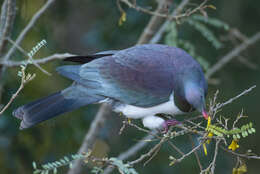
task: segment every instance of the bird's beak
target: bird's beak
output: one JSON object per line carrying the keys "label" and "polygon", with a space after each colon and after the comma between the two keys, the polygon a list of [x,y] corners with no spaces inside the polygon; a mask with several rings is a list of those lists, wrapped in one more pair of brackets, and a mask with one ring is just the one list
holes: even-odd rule
{"label": "bird's beak", "polygon": [[202,114],[205,119],[208,120],[208,116],[209,117],[206,111],[204,111],[206,110],[202,111]]}

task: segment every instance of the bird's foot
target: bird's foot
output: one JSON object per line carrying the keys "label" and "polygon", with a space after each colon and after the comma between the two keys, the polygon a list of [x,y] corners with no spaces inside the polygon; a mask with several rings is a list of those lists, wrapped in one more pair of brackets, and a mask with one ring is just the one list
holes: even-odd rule
{"label": "bird's foot", "polygon": [[163,126],[163,130],[164,128],[163,133],[167,133],[169,129],[170,126],[174,126],[178,124],[180,124],[182,123],[174,119],[171,119],[164,121]]}

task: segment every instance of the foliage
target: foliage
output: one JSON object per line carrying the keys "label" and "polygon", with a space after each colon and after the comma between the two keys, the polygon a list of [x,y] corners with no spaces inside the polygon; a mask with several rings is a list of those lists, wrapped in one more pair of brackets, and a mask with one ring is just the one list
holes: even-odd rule
{"label": "foliage", "polygon": [[229,130],[226,129],[222,127],[215,125],[208,125],[210,126],[205,129],[210,132],[211,132],[217,136],[222,137],[227,136],[227,138],[229,138],[231,134],[233,137],[233,139],[239,139],[241,138],[240,133],[244,139],[246,137],[250,134],[256,133],[255,132],[255,128],[252,127],[252,122],[249,123],[244,125],[240,128],[236,128]]}
{"label": "foliage", "polygon": [[[183,20],[184,23],[187,23],[200,33],[203,37],[204,38],[208,40],[214,48],[218,49],[223,47],[223,45],[217,38],[214,33],[212,29],[209,28],[206,24],[218,29],[223,29],[226,31],[230,30],[229,29],[229,25],[222,21],[216,18],[204,17],[206,16],[198,15],[194,15],[189,18]],[[193,41],[184,40],[178,36],[177,22],[173,21],[169,23],[167,30],[167,34],[166,34],[164,42],[168,45],[182,48],[185,50],[199,62],[206,71],[209,67],[209,61],[205,58],[199,55],[196,51],[196,46],[191,42]]]}
{"label": "foliage", "polygon": [[122,162],[123,161],[116,158],[111,158],[108,160],[110,160],[112,165],[116,166],[120,172],[120,173],[129,174],[138,174],[134,168],[132,168],[129,164],[125,164]]}
{"label": "foliage", "polygon": [[91,153],[90,150],[88,153],[84,154],[76,154],[69,156],[65,156],[62,158],[56,161],[41,165],[40,168],[37,167],[36,162],[34,162],[32,163],[34,171],[33,173],[36,174],[47,174],[52,171],[54,173],[52,174],[56,174],[57,173],[57,169],[64,166],[69,166],[69,168],[72,168],[73,166],[73,161],[78,160],[78,159],[83,160],[89,157]]}
{"label": "foliage", "polygon": [[[47,174],[51,172],[54,174],[57,174],[58,170],[58,168],[66,166],[69,166],[69,168],[73,168],[73,162],[76,160],[83,160],[86,164],[90,162],[90,161],[94,162],[98,161],[104,163],[115,166],[119,171],[120,173],[125,174],[138,174],[134,168],[128,164],[124,164],[123,161],[113,157],[109,158],[101,158],[103,159],[95,158],[95,157],[91,155],[91,151],[89,151],[89,152],[81,154],[74,154],[69,156],[65,156],[62,158],[56,161],[40,165],[40,166],[38,169],[36,162],[34,162],[32,163],[34,171],[33,173],[36,174]],[[103,172],[103,170],[102,168],[98,166],[94,166],[91,171],[91,173],[98,174]]]}

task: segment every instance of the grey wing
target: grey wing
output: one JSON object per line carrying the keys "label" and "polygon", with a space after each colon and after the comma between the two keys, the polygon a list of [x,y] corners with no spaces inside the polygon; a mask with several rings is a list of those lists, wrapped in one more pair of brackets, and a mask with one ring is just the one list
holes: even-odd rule
{"label": "grey wing", "polygon": [[79,83],[91,88],[99,95],[105,96],[128,104],[144,107],[148,107],[160,104],[169,100],[169,97],[173,90],[174,72],[172,59],[162,50],[154,50],[149,48],[139,47],[133,47],[130,49],[122,50],[111,56],[98,59],[86,64],[82,65],[79,72],[80,76]]}

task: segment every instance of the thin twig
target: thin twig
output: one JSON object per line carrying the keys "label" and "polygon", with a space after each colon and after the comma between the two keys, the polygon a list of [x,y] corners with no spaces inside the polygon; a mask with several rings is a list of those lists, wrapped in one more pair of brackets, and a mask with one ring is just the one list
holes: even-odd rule
{"label": "thin twig", "polygon": [[206,169],[202,170],[201,170],[200,174],[207,174],[209,171],[210,169],[211,173],[212,174],[214,174],[216,163],[216,159],[218,154],[219,148],[219,144],[221,141],[219,138],[216,142],[215,146],[215,150],[213,159],[212,161]]}
{"label": "thin twig", "polygon": [[[43,58],[35,59],[34,59],[32,63],[40,64],[44,64],[50,61],[57,60],[61,60],[67,57],[74,56],[76,55],[68,53],[63,53],[57,54],[57,53]],[[26,64],[30,64],[30,62],[26,61],[3,61],[5,62],[0,62],[0,65],[3,65],[7,67],[14,67]]]}
{"label": "thin twig", "polygon": [[168,141],[168,144],[175,150],[182,155],[184,155],[184,153],[176,146],[170,141]]}
{"label": "thin twig", "polygon": [[260,156],[247,154],[243,154],[237,153],[231,150],[224,148],[226,147],[220,146],[221,149],[234,155],[237,156],[244,158],[251,159],[256,159],[260,160]]}
{"label": "thin twig", "polygon": [[[201,172],[203,169],[198,155],[197,151],[195,151],[194,154],[196,158],[196,160],[200,169]],[[194,142],[192,139],[192,136],[190,135],[188,136],[191,142],[192,148],[194,148],[195,147]],[[183,153],[183,155],[184,155],[184,154]]]}
{"label": "thin twig", "polygon": [[[158,17],[160,16],[153,15],[149,22],[143,31],[137,43],[138,44],[148,43],[158,29],[161,25],[165,19],[166,18]],[[155,12],[158,13],[163,13],[161,12],[165,11],[165,7],[170,3],[170,0],[161,0],[159,1],[158,2],[158,6]]]}
{"label": "thin twig", "polygon": [[215,108],[214,107],[214,111],[218,110],[224,106],[231,103],[235,100],[248,93],[255,88],[256,88],[256,85],[255,85],[251,87],[250,88],[243,91],[243,92],[232,98],[231,98],[225,102],[220,104],[217,104]]}
{"label": "thin twig", "polygon": [[222,58],[215,64],[214,65],[214,66],[209,69],[205,75],[207,79],[209,78],[218,71],[229,62],[234,58],[238,56],[239,54],[245,50],[250,46],[254,44],[258,41],[260,40],[260,32],[257,33],[247,40],[235,48]]}
{"label": "thin twig", "polygon": [[28,56],[28,53],[22,48],[20,47],[22,46],[16,45],[16,44],[12,39],[8,38],[8,41],[14,45],[20,52],[24,54],[24,56],[29,57],[27,58],[31,61],[27,61],[33,64],[35,66],[41,71],[47,75],[49,75],[50,77],[51,73],[50,73],[44,69],[38,64],[37,64],[31,56]]}
{"label": "thin twig", "polygon": [[[122,160],[128,159],[129,158],[133,156],[143,148],[148,145],[150,141],[146,141],[149,140],[150,140],[154,138],[154,136],[152,136],[157,134],[157,132],[158,131],[154,130],[153,131],[142,139],[137,143],[131,147],[126,151],[121,153],[117,158],[117,159]],[[104,170],[103,174],[108,174],[112,172],[114,168],[115,167],[110,166],[108,167]]]}
{"label": "thin twig", "polygon": [[156,144],[153,148],[148,151],[148,153],[142,155],[137,159],[128,163],[129,165],[133,165],[138,163],[142,161],[148,157],[149,157],[159,148],[160,148],[161,145],[168,140],[168,136],[164,136],[160,141],[158,144]]}
{"label": "thin twig", "polygon": [[16,94],[13,94],[8,103],[1,109],[0,114],[1,116],[5,111],[11,104],[21,91],[24,87],[24,85],[34,79],[35,75],[36,74],[30,75],[31,74],[27,75],[25,73],[25,67],[22,67],[21,72],[22,72],[21,83],[18,89],[15,93]]}
{"label": "thin twig", "polygon": [[[3,3],[1,11],[0,22],[0,57],[2,56],[4,52],[7,47],[7,43],[6,38],[10,36],[11,35],[11,31],[13,26],[16,12],[16,0],[5,0]],[[2,98],[3,84],[4,86],[3,82],[4,81],[0,82],[0,103]],[[2,70],[4,67],[3,68],[0,64],[0,79],[2,79],[3,75]]]}
{"label": "thin twig", "polygon": [[159,152],[162,145],[160,145],[153,153],[151,157],[146,161],[144,162],[143,166],[146,166],[158,153]]}
{"label": "thin twig", "polygon": [[[165,21],[164,23],[152,38],[150,41],[150,43],[158,43],[160,40],[162,36],[170,22],[169,20]],[[191,0],[183,0],[178,6],[172,13],[172,14],[170,15],[175,16],[181,13],[181,12],[190,1]]]}
{"label": "thin twig", "polygon": [[[40,10],[36,13],[34,15],[30,21],[27,25],[19,35],[15,42],[15,43],[16,44],[12,46],[4,57],[3,60],[3,62],[6,62],[12,55],[16,49],[16,46],[15,45],[20,45],[20,44],[26,35],[31,29],[35,24],[36,22],[41,16],[50,6],[55,0],[48,0]],[[5,70],[5,67],[2,68],[2,74]]]}
{"label": "thin twig", "polygon": [[[189,156],[199,149],[201,147],[204,142],[201,142],[200,144],[195,147],[190,151],[184,155],[180,158],[175,160],[175,162],[179,162],[178,163],[185,159],[185,158]],[[205,135],[204,139],[206,137]]]}
{"label": "thin twig", "polygon": [[7,43],[6,38],[8,38],[10,36],[14,21],[16,12],[16,0],[5,0],[3,3],[1,12],[0,29],[0,56],[2,55],[4,50],[6,47]]}
{"label": "thin twig", "polygon": [[133,6],[135,5],[131,3],[127,0],[121,0],[121,2],[123,2],[127,5],[128,5],[129,8],[133,8],[138,11],[149,14],[150,15],[166,18],[168,20],[173,21],[173,20],[177,21],[181,18],[188,17],[195,13],[199,11],[201,11],[209,7],[209,6],[206,5],[206,4],[208,0],[204,0],[200,5],[195,8],[191,10],[189,10],[184,13],[177,15],[174,16],[166,14],[159,13],[155,11],[151,11],[147,9],[143,8],[139,6]]}
{"label": "thin twig", "polygon": [[243,108],[241,112],[239,115],[238,115],[236,119],[233,123],[232,128],[233,130],[236,126],[236,125],[240,119],[247,117],[243,115]]}

